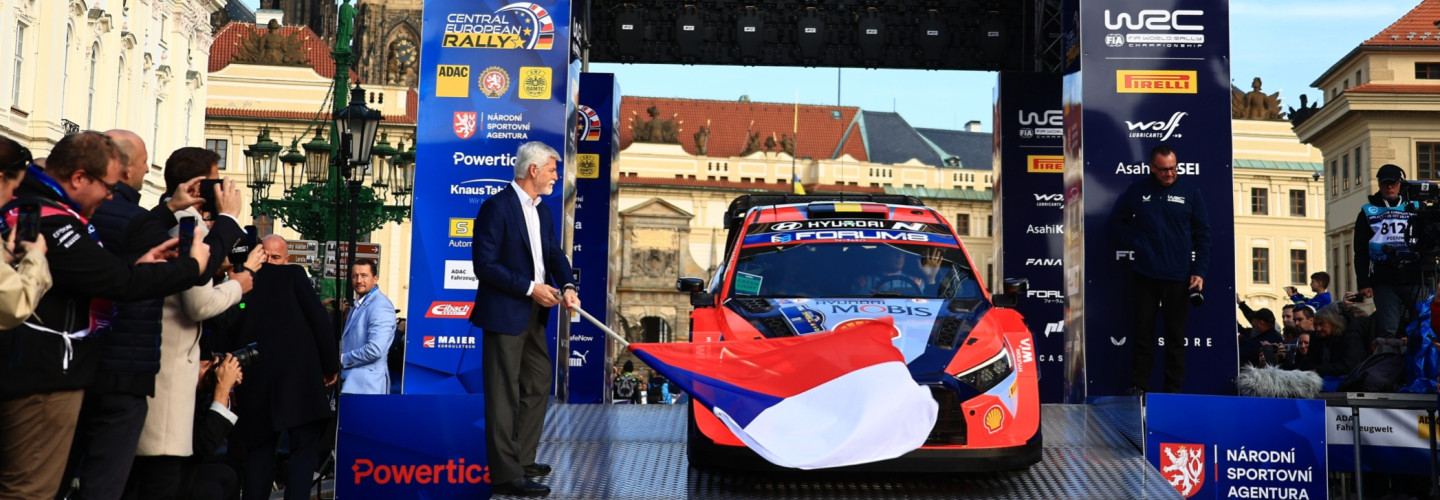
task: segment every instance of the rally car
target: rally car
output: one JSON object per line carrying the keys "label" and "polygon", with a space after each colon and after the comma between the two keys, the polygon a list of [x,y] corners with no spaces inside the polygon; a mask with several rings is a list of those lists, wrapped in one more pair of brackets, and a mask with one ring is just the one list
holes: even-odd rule
{"label": "rally car", "polygon": [[[855,467],[874,470],[987,471],[1023,468],[1040,461],[1042,446],[1034,342],[1020,315],[1008,306],[1023,293],[1024,282],[1007,282],[1007,294],[989,294],[960,240],[945,218],[913,197],[886,195],[746,195],[733,200],[726,215],[727,241],[724,260],[707,287],[700,278],[680,278],[677,289],[691,293],[691,342],[709,342],[793,336],[840,329],[860,323],[879,321],[894,325],[893,339],[915,381],[929,388],[940,408],[936,423],[923,447],[895,459]],[[774,468],[749,449],[705,406],[691,404],[687,448],[690,464],[702,467]]]}

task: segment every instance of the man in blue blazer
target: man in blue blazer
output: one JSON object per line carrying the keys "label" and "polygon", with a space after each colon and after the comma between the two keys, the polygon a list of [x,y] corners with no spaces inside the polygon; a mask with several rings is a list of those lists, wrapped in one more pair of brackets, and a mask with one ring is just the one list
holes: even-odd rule
{"label": "man in blue blazer", "polygon": [[395,309],[391,301],[377,289],[378,269],[374,260],[362,259],[352,265],[352,286],[359,297],[350,310],[341,342],[342,387],[340,392],[348,394],[387,394],[390,388],[387,354],[393,340],[397,321]]}
{"label": "man in blue blazer", "polygon": [[549,396],[552,369],[545,330],[553,306],[562,303],[567,310],[579,307],[570,264],[558,240],[551,211],[539,198],[554,191],[559,153],[539,140],[521,145],[517,152],[513,183],[481,204],[474,226],[477,232],[472,248],[473,269],[479,283],[470,322],[483,331],[482,353],[489,466],[494,494],[540,496],[549,494],[551,488],[531,478],[547,475],[552,467],[535,461]]}

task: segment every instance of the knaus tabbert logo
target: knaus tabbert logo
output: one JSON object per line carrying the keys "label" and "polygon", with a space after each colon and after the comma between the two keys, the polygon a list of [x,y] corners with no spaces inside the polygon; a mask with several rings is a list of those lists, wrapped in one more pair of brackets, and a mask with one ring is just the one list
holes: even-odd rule
{"label": "knaus tabbert logo", "polygon": [[1184,136],[1175,132],[1179,129],[1181,119],[1189,113],[1176,111],[1167,121],[1125,121],[1127,128],[1130,132],[1128,137],[1139,139],[1158,139],[1163,142],[1172,138],[1180,138]]}
{"label": "knaus tabbert logo", "polygon": [[1204,27],[1195,20],[1205,14],[1203,10],[1176,10],[1146,9],[1133,14],[1124,11],[1113,15],[1109,9],[1104,12],[1105,27],[1111,30],[1125,30],[1125,33],[1110,33],[1105,38],[1106,45],[1113,48],[1122,46],[1137,47],[1197,47],[1204,44],[1204,34]]}
{"label": "knaus tabbert logo", "polygon": [[1041,113],[1019,110],[1018,115],[1020,128],[1018,133],[1021,138],[1028,139],[1036,137],[1051,138],[1061,138],[1063,134],[1063,110],[1053,109]]}

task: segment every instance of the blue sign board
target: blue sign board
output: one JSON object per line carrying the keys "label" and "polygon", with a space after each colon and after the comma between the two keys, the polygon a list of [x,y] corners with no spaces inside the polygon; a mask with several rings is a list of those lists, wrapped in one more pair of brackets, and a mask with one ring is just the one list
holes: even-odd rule
{"label": "blue sign board", "polygon": [[341,498],[379,499],[490,498],[491,490],[486,449],[483,395],[359,395],[341,394],[336,472],[336,496]]}
{"label": "blue sign board", "polygon": [[1145,456],[1169,483],[1186,498],[1202,499],[1237,498],[1299,498],[1322,499],[1327,497],[1326,450],[1326,408],[1322,400],[1260,398],[1153,393],[1147,395],[1145,413]]}
{"label": "blue sign board", "polygon": [[[541,141],[561,152],[559,177],[567,177],[573,120],[566,107],[574,104],[570,57],[569,1],[511,2],[492,0],[428,0],[424,5],[411,254],[410,302],[427,313],[410,316],[404,393],[478,394],[483,391],[480,373],[480,332],[467,322],[477,283],[470,261],[475,217],[482,202],[506,187],[512,179],[517,146],[530,141]],[[563,227],[562,189],[542,197],[555,216],[556,227]],[[554,339],[556,321],[552,318],[550,338]]]}
{"label": "blue sign board", "polygon": [[[618,224],[616,194],[618,171],[615,167],[619,146],[620,89],[613,74],[583,73],[579,81],[579,104],[576,111],[576,155],[573,241],[571,251],[582,307],[588,312],[609,325],[615,325],[614,293],[616,273],[611,273],[613,249],[618,247],[618,234],[612,235],[611,229]],[[570,324],[568,365],[569,369],[568,403],[606,403],[608,378],[609,341],[605,333],[590,323],[574,318]]]}
{"label": "blue sign board", "polygon": [[[1078,38],[1079,70],[1064,76],[1064,108],[1065,277],[1067,305],[1067,401],[1079,402],[1088,397],[1120,394],[1133,385],[1132,354],[1137,337],[1153,339],[1154,356],[1148,388],[1160,391],[1165,358],[1161,322],[1134,328],[1130,265],[1139,250],[1116,238],[1110,221],[1118,198],[1132,184],[1150,177],[1148,151],[1159,144],[1169,145],[1176,152],[1180,181],[1198,187],[1211,226],[1208,271],[1204,277],[1204,306],[1189,308],[1184,336],[1168,348],[1183,348],[1187,368],[1181,392],[1197,394],[1235,394],[1234,379],[1238,371],[1233,305],[1235,279],[1229,55],[1228,2],[1211,0],[1079,0],[1079,28],[1067,27],[1066,36]],[[1164,203],[1185,203],[1184,197],[1168,197]]]}
{"label": "blue sign board", "polygon": [[995,108],[997,175],[997,192],[1002,193],[995,201],[995,221],[999,227],[998,260],[1003,278],[1028,278],[1030,290],[1055,292],[1023,298],[1017,305],[1035,339],[1040,395],[1042,403],[1062,403],[1064,376],[1064,312],[1062,258],[1064,242],[1063,224],[1063,114],[1061,106],[1062,80],[1059,74],[1001,72],[997,84]]}

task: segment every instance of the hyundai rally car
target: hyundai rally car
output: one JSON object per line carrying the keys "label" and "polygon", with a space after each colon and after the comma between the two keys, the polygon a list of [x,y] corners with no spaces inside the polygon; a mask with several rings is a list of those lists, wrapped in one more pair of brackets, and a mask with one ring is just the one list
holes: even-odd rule
{"label": "hyundai rally car", "polygon": [[[845,328],[848,323],[879,321],[894,323],[894,345],[901,351],[915,381],[929,388],[939,407],[937,422],[923,447],[895,459],[858,467],[878,470],[985,471],[1023,468],[1040,461],[1042,449],[1036,367],[1032,337],[1018,312],[994,304],[957,235],[942,215],[912,197],[877,195],[748,195],[735,199],[726,215],[727,243],[723,262],[707,289],[698,278],[682,278],[676,287],[692,293],[691,335],[693,343],[792,336]],[[749,449],[702,405],[691,405],[687,449],[691,465],[748,468],[774,468]],[[994,296],[996,301],[1014,303],[1016,292]]]}

